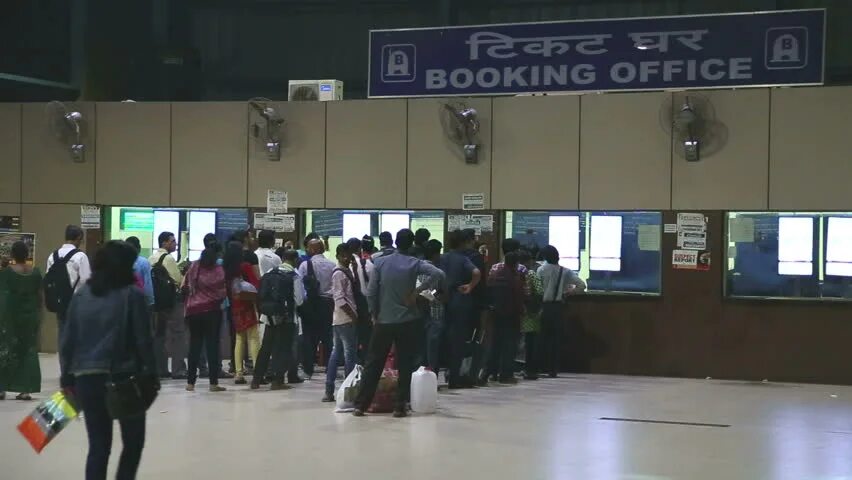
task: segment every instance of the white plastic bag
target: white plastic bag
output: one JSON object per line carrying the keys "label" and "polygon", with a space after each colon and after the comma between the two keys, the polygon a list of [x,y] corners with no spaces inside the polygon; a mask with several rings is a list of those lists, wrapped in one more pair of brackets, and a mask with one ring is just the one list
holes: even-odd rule
{"label": "white plastic bag", "polygon": [[412,374],[411,385],[411,407],[414,412],[419,413],[434,413],[437,407],[438,393],[438,385],[436,373],[421,366],[417,371]]}
{"label": "white plastic bag", "polygon": [[336,395],[336,412],[348,412],[354,410],[356,398],[360,389],[363,372],[363,367],[360,365],[356,365],[351,372],[343,382]]}

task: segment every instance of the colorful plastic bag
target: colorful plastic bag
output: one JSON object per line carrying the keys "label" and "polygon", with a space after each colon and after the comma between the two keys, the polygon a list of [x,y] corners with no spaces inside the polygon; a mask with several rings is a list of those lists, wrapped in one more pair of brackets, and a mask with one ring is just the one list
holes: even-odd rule
{"label": "colorful plastic bag", "polygon": [[36,407],[17,427],[19,431],[31,445],[38,454],[73,420],[78,417],[79,411],[72,398],[60,390]]}

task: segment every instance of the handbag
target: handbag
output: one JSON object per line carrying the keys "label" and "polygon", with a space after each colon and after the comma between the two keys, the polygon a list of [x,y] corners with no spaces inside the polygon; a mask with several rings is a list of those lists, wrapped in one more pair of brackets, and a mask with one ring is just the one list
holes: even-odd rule
{"label": "handbag", "polygon": [[[110,377],[106,385],[106,405],[108,413],[113,420],[120,420],[142,415],[150,408],[157,396],[160,389],[159,379],[152,372],[139,372],[132,374],[127,378],[117,378],[115,374],[115,364],[123,342],[125,347],[131,344],[132,336],[128,327],[129,321],[129,290],[126,290],[124,298],[124,317],[119,327],[110,368]],[[138,352],[133,341],[134,357],[138,368],[140,364]]]}

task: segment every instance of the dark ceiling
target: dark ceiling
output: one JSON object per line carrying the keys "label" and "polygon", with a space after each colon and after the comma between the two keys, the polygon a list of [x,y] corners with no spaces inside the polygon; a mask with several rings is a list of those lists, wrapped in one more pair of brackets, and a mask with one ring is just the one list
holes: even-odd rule
{"label": "dark ceiling", "polygon": [[830,84],[852,83],[852,42],[846,41],[852,20],[852,0],[375,0],[35,0],[4,2],[0,17],[0,101],[38,101],[52,99],[116,100],[241,100],[256,96],[285,99],[288,79],[336,78],[345,81],[345,98],[362,98],[366,95],[367,33],[369,29],[615,17],[671,15],[822,7],[828,9],[826,82]]}

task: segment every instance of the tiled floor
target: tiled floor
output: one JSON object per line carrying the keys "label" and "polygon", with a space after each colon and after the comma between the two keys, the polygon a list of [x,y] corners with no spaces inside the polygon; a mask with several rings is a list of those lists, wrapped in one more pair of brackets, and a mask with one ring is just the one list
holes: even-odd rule
{"label": "tiled floor", "polygon": [[[790,479],[852,479],[852,387],[630,377],[566,375],[562,378],[440,395],[440,413],[398,420],[382,415],[360,419],[333,412],[329,405],[320,403],[322,384],[316,379],[287,392],[251,392],[242,386],[221,394],[208,394],[202,380],[197,393],[186,393],[178,382],[168,384],[149,415],[147,443],[139,478],[144,479],[369,479],[572,479],[585,480],[634,479]],[[82,422],[70,426],[40,455],[35,455],[13,428],[35,404],[7,400],[0,403],[0,479],[82,478],[87,443]],[[44,356],[45,390],[56,388],[56,358]],[[726,427],[614,421],[602,417],[730,425]],[[117,439],[114,454],[121,448]]]}

